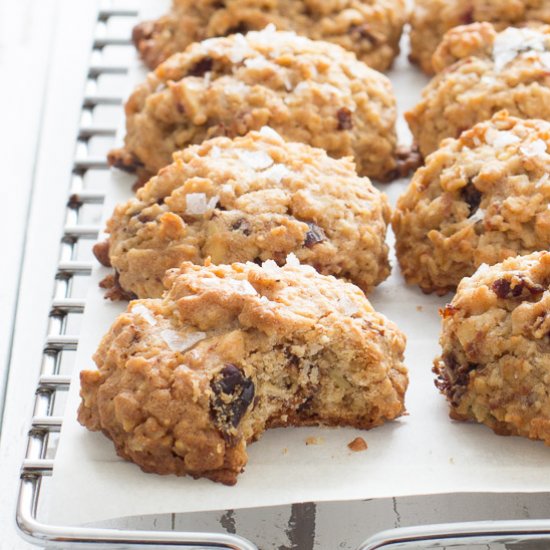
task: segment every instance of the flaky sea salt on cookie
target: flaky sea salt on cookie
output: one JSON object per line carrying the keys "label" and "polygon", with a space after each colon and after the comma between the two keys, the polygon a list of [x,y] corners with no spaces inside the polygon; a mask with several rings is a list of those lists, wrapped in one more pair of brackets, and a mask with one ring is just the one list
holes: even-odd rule
{"label": "flaky sea salt on cookie", "polygon": [[233,485],[247,462],[246,446],[270,427],[322,425],[373,428],[404,413],[404,395],[409,381],[402,361],[406,339],[394,324],[375,311],[358,287],[317,273],[311,266],[302,266],[292,254],[283,268],[268,260],[262,267],[252,263],[202,267],[189,263],[168,272],[165,283],[169,289],[163,298],[130,302],[127,313],[120,315],[102,341],[94,357],[98,370],[81,372],[81,403],[78,420],[90,430],[102,432],[114,442],[118,454],[149,472],[203,477]]}
{"label": "flaky sea salt on cookie", "polygon": [[550,252],[546,251],[508,259],[491,267],[482,265],[473,276],[462,281],[452,302],[442,311],[443,325],[441,338],[442,354],[435,362],[437,385],[449,402],[451,417],[457,420],[470,420],[486,424],[498,434],[511,434],[542,440],[550,446]]}
{"label": "flaky sea salt on cookie", "polygon": [[404,114],[421,153],[426,156],[437,149],[442,139],[449,137],[456,138],[463,131],[482,121],[490,119],[495,112],[505,108],[513,116],[550,120],[550,26],[544,25],[525,28],[508,28],[499,33],[490,23],[478,23],[454,29],[448,32],[434,55],[433,61],[438,73],[422,92],[422,99],[414,108]]}
{"label": "flaky sea salt on cookie", "polygon": [[217,138],[175,154],[174,161],[138,191],[136,198],[118,206],[108,223],[109,241],[94,248],[101,263],[114,266],[117,284],[109,293],[119,295],[121,289],[142,298],[159,296],[163,293],[162,279],[166,270],[188,260],[202,265],[208,257],[214,264],[229,264],[235,262],[273,260],[281,266],[289,253],[294,253],[300,261],[311,265],[321,272],[349,279],[367,292],[389,275],[388,249],[385,238],[390,211],[385,195],[377,191],[367,178],[358,177],[351,159],[332,159],[322,150],[298,143],[287,143],[271,128],[265,127],[259,132],[252,132],[242,139]]}
{"label": "flaky sea salt on cookie", "polygon": [[550,23],[550,2],[546,0],[515,0],[511,1],[501,0],[415,0],[411,18],[411,61],[418,63],[427,74],[433,74],[432,56],[446,32],[455,27],[476,22],[491,22],[497,29],[502,30],[511,25],[516,25],[526,22],[537,22]]}
{"label": "flaky sea salt on cookie", "polygon": [[455,288],[462,278],[471,275],[482,263],[493,264],[511,256],[550,249],[550,123],[542,120],[520,120],[502,112],[489,121],[479,124],[462,134],[458,140],[451,139],[444,141],[440,149],[427,158],[425,167],[418,170],[404,194],[398,200],[392,221],[396,239],[397,256],[404,276],[409,283],[417,284],[426,292],[444,293]]}
{"label": "flaky sea salt on cookie", "polygon": [[320,1],[298,0],[226,0],[222,2],[215,0],[173,0],[171,12],[155,21],[145,21],[136,26],[133,33],[134,42],[142,58],[149,67],[154,68],[173,54],[182,51],[192,43],[209,38],[262,29],[272,23],[279,30],[293,31],[315,40],[324,40],[335,43],[356,53],[359,59],[376,70],[387,70],[399,52],[399,41],[407,14],[404,0],[324,0]]}
{"label": "flaky sea salt on cookie", "polygon": [[301,142],[325,149],[334,158],[353,156],[360,174],[380,179],[394,175],[397,167],[395,126],[396,104],[390,81],[383,75],[369,68],[351,53],[334,44],[310,40],[290,32],[276,32],[272,26],[262,31],[210,39],[192,45],[183,53],[175,54],[149,74],[146,81],[137,87],[126,104],[126,134],[124,148],[110,152],[109,159],[112,165],[137,173],[143,181],[171,162],[172,152],[216,136],[236,137],[268,125],[289,141]]}

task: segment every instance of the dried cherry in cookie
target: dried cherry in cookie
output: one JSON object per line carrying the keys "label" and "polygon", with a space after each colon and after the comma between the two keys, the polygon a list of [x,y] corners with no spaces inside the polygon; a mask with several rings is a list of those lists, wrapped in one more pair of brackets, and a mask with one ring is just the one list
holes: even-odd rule
{"label": "dried cherry in cookie", "polygon": [[323,229],[316,224],[312,222],[308,222],[309,229],[304,240],[304,244],[307,248],[311,248],[317,244],[322,242],[326,240],[326,236]]}
{"label": "dried cherry in cookie", "polygon": [[546,288],[543,286],[535,283],[523,276],[512,275],[512,276],[495,280],[492,285],[491,288],[498,297],[502,299],[525,299],[531,297],[537,298],[540,295],[545,292]]}
{"label": "dried cherry in cookie", "polygon": [[349,108],[343,107],[337,111],[338,130],[349,130],[353,128],[353,122],[352,113]]}
{"label": "dried cherry in cookie", "polygon": [[253,401],[255,393],[255,387],[253,381],[244,375],[242,370],[233,364],[229,363],[224,366],[217,377],[210,383],[214,394],[211,403],[211,410],[216,424],[226,437],[230,438],[237,427]]}
{"label": "dried cherry in cookie", "polygon": [[206,56],[199,60],[192,66],[188,72],[188,76],[203,77],[208,72],[212,71],[214,65],[214,61],[212,57]]}
{"label": "dried cherry in cookie", "polygon": [[234,222],[231,226],[232,229],[236,231],[241,231],[245,236],[249,236],[252,232],[251,226],[249,222],[244,218],[240,218]]}
{"label": "dried cherry in cookie", "polygon": [[478,364],[465,361],[459,361],[453,352],[444,354],[439,361],[444,365],[444,370],[438,370],[439,377],[435,382],[437,388],[448,397],[450,403],[456,406],[460,398],[465,391],[469,383],[471,372],[479,368]]}
{"label": "dried cherry in cookie", "polygon": [[461,189],[461,196],[466,203],[468,204],[470,216],[474,214],[478,209],[480,205],[482,197],[482,193],[477,189],[472,181],[468,181],[467,185]]}

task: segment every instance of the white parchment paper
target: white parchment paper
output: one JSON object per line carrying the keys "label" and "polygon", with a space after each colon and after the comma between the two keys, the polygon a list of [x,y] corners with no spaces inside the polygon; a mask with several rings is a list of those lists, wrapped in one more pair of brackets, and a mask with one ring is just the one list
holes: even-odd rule
{"label": "white parchment paper", "polygon": [[[448,418],[446,402],[433,385],[432,360],[438,353],[439,320],[438,311],[451,297],[424,296],[418,289],[405,286],[391,248],[393,273],[370,297],[375,307],[397,323],[408,336],[406,360],[410,373],[410,385],[406,399],[408,416],[368,432],[350,429],[308,428],[271,430],[249,448],[249,462],[235,487],[228,487],[208,481],[145,474],[136,466],[118,458],[110,441],[101,434],[88,432],[75,421],[79,400],[78,370],[93,368],[91,356],[115,317],[126,305],[105,301],[97,284],[108,271],[98,266],[93,272],[77,357],[77,367],[70,390],[51,486],[48,520],[55,524],[78,524],[125,516],[266,506],[308,501],[344,500],[456,492],[550,492],[550,450],[541,443],[518,438],[497,436],[484,426],[455,423]],[[407,63],[404,51],[391,74],[401,113],[416,102],[427,79]],[[104,215],[110,214],[114,204],[131,196],[130,179],[114,172]],[[407,185],[406,180],[379,187],[389,194],[392,204]],[[368,451],[352,453],[346,445],[360,434],[368,443]],[[410,136],[401,117],[398,127],[401,141],[410,143]],[[307,446],[305,442],[310,435],[320,439],[320,444]]]}

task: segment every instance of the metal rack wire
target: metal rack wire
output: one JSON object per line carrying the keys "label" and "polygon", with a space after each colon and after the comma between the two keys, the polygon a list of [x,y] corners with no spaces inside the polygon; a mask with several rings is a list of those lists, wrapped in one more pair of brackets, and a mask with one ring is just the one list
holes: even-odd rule
{"label": "metal rack wire", "polygon": [[[61,428],[63,420],[56,412],[55,404],[68,389],[71,377],[60,368],[64,354],[76,350],[79,336],[69,334],[71,316],[82,316],[85,306],[83,299],[73,297],[73,288],[78,278],[90,277],[92,264],[78,259],[77,250],[81,241],[97,238],[99,227],[85,224],[82,214],[84,206],[101,205],[105,198],[104,192],[86,189],[85,178],[89,172],[101,172],[106,178],[108,167],[105,159],[88,156],[87,145],[90,139],[114,136],[117,128],[92,124],[92,111],[99,106],[115,106],[121,109],[123,98],[117,95],[102,95],[88,92],[83,99],[81,124],[76,138],[77,144],[67,199],[64,232],[61,239],[47,334],[43,348],[42,358],[25,458],[22,465],[16,516],[17,524],[23,537],[30,542],[46,547],[95,548],[224,548],[236,550],[255,550],[256,546],[246,539],[230,534],[152,531],[134,531],[115,529],[81,528],[54,526],[42,523],[36,517],[44,478],[52,475],[55,456],[55,437]],[[550,520],[549,521],[482,522],[424,526],[395,529],[379,533],[361,545],[359,550],[372,550],[383,548],[439,547],[443,544],[460,546],[550,538]],[[108,9],[98,11],[95,37],[92,47],[92,59],[107,46],[127,46],[131,43],[127,37],[113,38],[105,37],[105,26],[114,17],[136,18],[137,10]],[[92,84],[104,75],[126,75],[128,67],[120,65],[96,64],[92,62],[88,70],[88,79]]]}

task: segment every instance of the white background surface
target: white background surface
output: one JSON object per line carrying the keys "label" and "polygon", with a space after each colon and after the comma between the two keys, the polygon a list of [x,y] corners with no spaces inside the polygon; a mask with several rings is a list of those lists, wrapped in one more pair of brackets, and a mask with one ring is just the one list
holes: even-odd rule
{"label": "white background surface", "polygon": [[[51,49],[60,41],[53,57],[65,56],[68,66],[82,66],[88,61],[86,20],[89,3],[83,0],[74,1],[73,30],[60,36],[55,32],[59,0],[0,0],[0,157],[4,169],[0,185],[3,197],[9,200],[0,218],[0,228],[3,239],[0,274],[0,380],[5,372],[17,292],[21,288],[17,329],[15,333],[11,376],[0,449],[0,549],[21,550],[31,548],[19,539],[13,526],[18,473],[24,451],[24,440],[31,413],[31,406],[38,370],[36,358],[40,356],[61,226],[61,218],[67,186],[66,179],[72,156],[78,104],[82,93],[81,84],[77,74],[59,72],[54,75],[58,95],[54,98],[45,95],[47,77],[51,78]],[[492,498],[441,497],[428,500],[410,499],[384,500],[371,507],[369,503],[354,503],[342,508],[331,504],[317,509],[317,529],[329,537],[337,522],[346,518],[354,530],[350,535],[357,541],[378,529],[406,524],[484,517],[501,518],[549,517],[550,509],[547,495],[529,497],[520,495]],[[284,510],[273,514],[267,524],[258,512],[239,512],[226,516],[225,528],[264,542],[262,548],[313,548],[310,543],[285,530],[286,523],[298,520]],[[110,522],[117,526],[178,529],[216,528],[219,518],[169,516]],[[48,130],[44,136],[49,142],[38,163],[41,176],[36,183],[24,278],[20,276],[22,246],[27,225],[27,210],[33,176],[41,121]],[[335,548],[338,540],[336,534],[330,547],[315,541],[315,548]],[[46,103],[48,116],[41,117]]]}
{"label": "white background surface", "polygon": [[[19,0],[15,2],[0,0],[0,158],[3,169],[0,184],[1,195],[6,204],[0,219],[0,234],[4,235],[0,266],[0,396],[6,383],[8,354],[11,342],[14,313],[19,285],[19,277],[37,144],[44,100],[44,93],[51,42],[55,3],[48,0]],[[29,405],[32,398],[32,391],[30,387],[20,392],[20,399],[11,400],[10,410],[5,415],[6,423],[1,431],[0,466],[0,544],[1,550],[31,548],[19,539],[14,530],[14,510],[17,475],[23,451],[22,443],[27,422],[23,421],[22,415],[30,414]]]}
{"label": "white background surface", "polygon": [[31,186],[44,97],[45,83],[53,28],[54,2],[35,0],[24,0],[17,2],[0,1],[0,122],[0,157],[3,169],[1,180],[2,198],[7,203],[0,218],[0,233],[7,237],[3,239],[0,282],[0,382],[4,378],[11,333],[26,224]]}
{"label": "white background surface", "polygon": [[[0,154],[3,170],[0,187],[6,205],[0,218],[0,231],[4,234],[0,267],[0,362],[1,380],[6,377],[8,353],[11,343],[11,364],[0,443],[0,548],[8,550],[30,548],[15,534],[15,503],[19,472],[22,461],[40,364],[59,245],[81,99],[83,92],[83,68],[88,63],[91,25],[85,23],[96,17],[92,0],[80,0],[73,3],[60,0],[19,0],[15,2],[0,1]],[[16,302],[16,329],[12,329]],[[63,2],[65,15],[60,15]]]}

